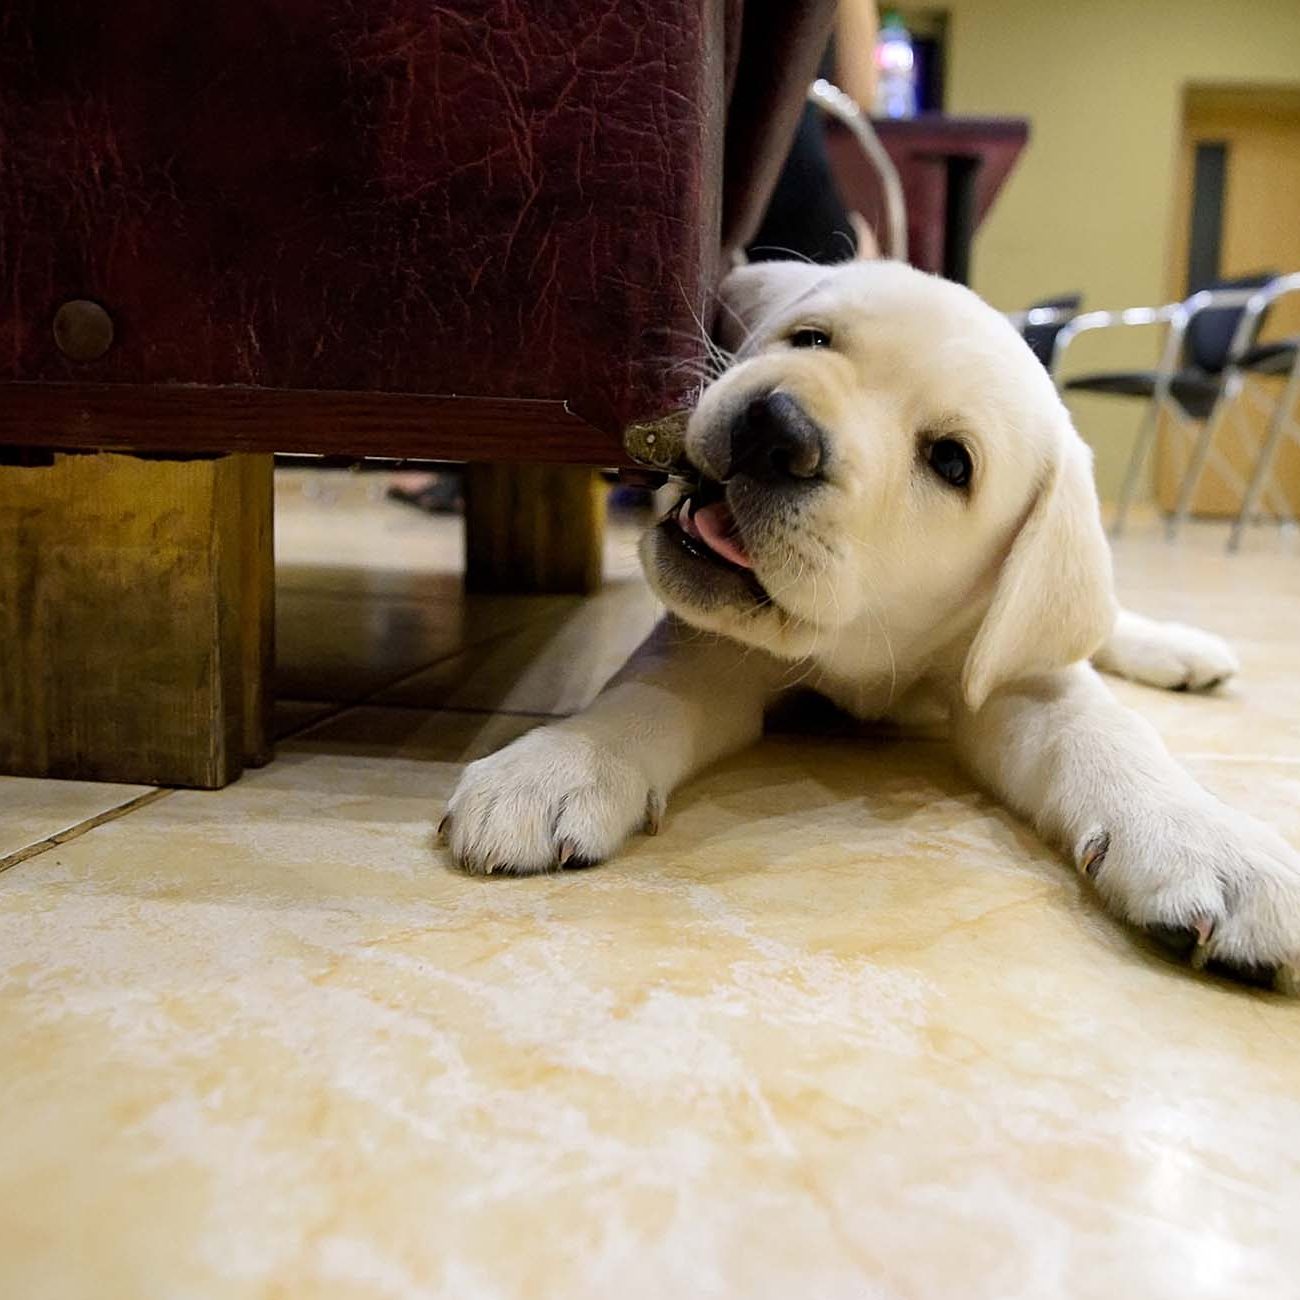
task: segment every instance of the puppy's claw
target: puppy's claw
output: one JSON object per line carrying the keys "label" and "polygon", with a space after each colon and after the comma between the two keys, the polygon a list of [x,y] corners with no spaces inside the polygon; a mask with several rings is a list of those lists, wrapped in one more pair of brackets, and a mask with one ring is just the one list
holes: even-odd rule
{"label": "puppy's claw", "polygon": [[1213,933],[1214,925],[1213,918],[1206,916],[1202,916],[1192,920],[1191,927],[1196,936],[1196,942],[1190,955],[1189,960],[1193,969],[1200,970],[1204,968],[1209,958],[1209,943]]}
{"label": "puppy's claw", "polygon": [[566,840],[560,841],[557,858],[557,866],[561,868],[565,867],[574,856],[576,851],[576,847],[572,841]]}
{"label": "puppy's claw", "polygon": [[1193,918],[1186,925],[1171,925],[1152,923],[1142,927],[1147,936],[1170,955],[1186,959],[1194,970],[1203,970],[1211,960],[1209,946],[1214,930],[1214,920],[1211,916],[1201,915]]}
{"label": "puppy's claw", "polygon": [[452,819],[450,812],[447,812],[442,818],[437,827],[436,834],[437,842],[441,845],[445,846],[448,842]]}
{"label": "puppy's claw", "polygon": [[1143,927],[1145,934],[1159,946],[1172,956],[1186,959],[1192,969],[1218,975],[1238,983],[1294,995],[1300,991],[1300,977],[1294,968],[1262,962],[1240,961],[1212,955],[1210,946],[1215,930],[1214,917],[1202,915],[1193,918],[1185,925],[1150,924]]}
{"label": "puppy's claw", "polygon": [[657,791],[651,790],[648,796],[644,826],[644,833],[650,836],[658,835],[661,829],[662,819],[665,808],[665,801]]}
{"label": "puppy's claw", "polygon": [[1103,830],[1097,832],[1085,843],[1080,857],[1079,872],[1086,877],[1093,878],[1104,862],[1110,847],[1110,834]]}

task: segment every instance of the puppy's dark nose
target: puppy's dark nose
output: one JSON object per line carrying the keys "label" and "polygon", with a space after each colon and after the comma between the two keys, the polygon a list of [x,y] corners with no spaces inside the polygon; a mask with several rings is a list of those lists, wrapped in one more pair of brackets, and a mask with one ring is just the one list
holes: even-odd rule
{"label": "puppy's dark nose", "polygon": [[792,395],[779,391],[752,399],[732,425],[730,471],[732,475],[740,473],[769,482],[812,479],[819,475],[825,454],[823,431]]}

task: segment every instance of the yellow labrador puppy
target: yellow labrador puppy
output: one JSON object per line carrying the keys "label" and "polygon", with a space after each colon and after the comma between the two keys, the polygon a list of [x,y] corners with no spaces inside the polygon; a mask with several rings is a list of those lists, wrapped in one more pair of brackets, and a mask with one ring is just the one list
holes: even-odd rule
{"label": "yellow labrador puppy", "polygon": [[655,828],[671,791],[702,767],[756,740],[766,707],[796,677],[860,718],[904,717],[926,703],[947,711],[953,742],[972,774],[1070,858],[1112,913],[1181,948],[1196,966],[1210,963],[1255,980],[1293,985],[1300,965],[1300,858],[1278,835],[1208,795],[1170,756],[1148,723],[1115,701],[1088,663],[1163,686],[1205,688],[1236,669],[1230,651],[1215,637],[1117,611],[1088,452],[1046,373],[1009,323],[970,291],[893,262],[854,262],[831,268],[782,261],[738,268],[724,284],[724,303],[735,326],[736,361],[705,390],[689,424],[685,447],[700,484],[642,543],[643,566],[670,616],[586,712],[528,735],[465,770],[442,827],[456,859],[467,871],[535,872],[603,860],[639,827]]}

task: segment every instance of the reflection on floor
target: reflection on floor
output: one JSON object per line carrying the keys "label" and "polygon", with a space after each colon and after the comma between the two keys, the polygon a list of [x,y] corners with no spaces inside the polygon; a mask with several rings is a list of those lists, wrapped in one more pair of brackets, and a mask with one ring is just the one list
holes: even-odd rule
{"label": "reflection on floor", "polygon": [[[938,744],[777,735],[679,795],[661,833],[600,870],[525,881],[464,879],[449,870],[429,831],[464,762],[589,697],[656,616],[635,569],[631,527],[611,530],[608,585],[598,598],[466,601],[458,592],[459,525],[383,501],[366,479],[289,476],[280,485],[282,742],[278,761],[218,794],[135,789],[7,780],[0,790],[0,1296],[116,1297],[744,1297],[1268,1297],[1294,1294],[1300,1272],[1300,1006],[1168,968],[1097,914],[1071,872],[969,784]],[[1172,551],[1148,533],[1123,544],[1116,560],[1125,598],[1148,613],[1199,621],[1233,636],[1245,667],[1240,683],[1207,700],[1120,686],[1207,783],[1300,841],[1300,556],[1263,534],[1236,560],[1220,555],[1221,530],[1204,528]]]}

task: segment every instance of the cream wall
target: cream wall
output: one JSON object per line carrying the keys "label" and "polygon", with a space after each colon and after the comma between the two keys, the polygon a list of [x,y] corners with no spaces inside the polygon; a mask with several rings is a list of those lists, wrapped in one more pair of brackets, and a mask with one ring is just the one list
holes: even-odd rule
{"label": "cream wall", "polygon": [[[1011,310],[1057,292],[1080,289],[1094,308],[1163,301],[1170,290],[1166,260],[1183,87],[1189,82],[1300,82],[1300,0],[949,0],[948,111],[960,114],[1022,115],[1032,120],[1032,140],[976,241],[973,285],[998,306]],[[1118,401],[1091,397],[1071,400],[1080,428],[1094,445],[1103,496],[1114,493],[1128,452],[1136,414]],[[1135,339],[1117,340],[1081,339],[1075,361],[1084,365],[1131,364]]]}

